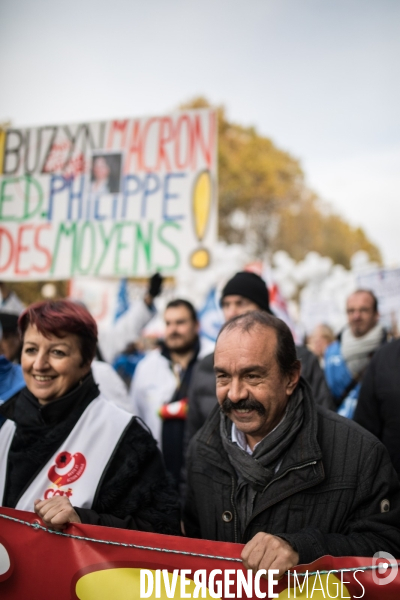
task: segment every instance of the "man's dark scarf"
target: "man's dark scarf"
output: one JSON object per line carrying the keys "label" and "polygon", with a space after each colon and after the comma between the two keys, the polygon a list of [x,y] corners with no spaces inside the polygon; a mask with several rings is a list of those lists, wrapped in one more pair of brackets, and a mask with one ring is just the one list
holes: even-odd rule
{"label": "man's dark scarf", "polygon": [[251,456],[237,444],[231,440],[232,421],[221,412],[220,429],[222,443],[230,462],[236,471],[238,478],[235,502],[239,517],[242,534],[252,514],[257,494],[261,494],[265,488],[274,477],[276,468],[281,462],[287,450],[291,445],[302,425],[304,416],[303,401],[303,393],[298,386],[290,399],[287,406],[284,418],[278,426],[258,444]]}

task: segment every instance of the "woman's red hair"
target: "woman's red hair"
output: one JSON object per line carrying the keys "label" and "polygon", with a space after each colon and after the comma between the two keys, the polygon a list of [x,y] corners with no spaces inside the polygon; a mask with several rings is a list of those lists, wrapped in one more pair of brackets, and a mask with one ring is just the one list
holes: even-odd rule
{"label": "woman's red hair", "polygon": [[97,337],[98,333],[97,326],[95,321],[87,309],[83,306],[67,300],[51,301],[43,301],[32,304],[25,309],[18,319],[18,327],[22,340],[29,325],[35,326],[43,336],[48,337],[52,335],[62,338],[71,333],[79,337],[82,359],[84,363],[91,362],[95,355],[96,351]]}

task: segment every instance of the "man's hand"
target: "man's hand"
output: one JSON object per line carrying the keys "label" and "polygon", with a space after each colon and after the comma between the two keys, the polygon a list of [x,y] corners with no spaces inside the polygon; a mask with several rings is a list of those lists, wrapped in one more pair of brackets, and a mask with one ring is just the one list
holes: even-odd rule
{"label": "man's hand", "polygon": [[149,287],[144,297],[144,301],[147,306],[150,307],[152,306],[154,298],[160,294],[162,289],[164,279],[157,271],[149,280]]}
{"label": "man's hand", "polygon": [[299,555],[290,545],[290,544],[281,538],[262,532],[258,532],[246,545],[243,549],[241,556],[245,568],[253,570],[255,572],[261,569],[267,570],[272,569],[279,570],[277,579],[282,578],[285,572],[298,564],[299,560]]}
{"label": "man's hand", "polygon": [[36,513],[42,520],[46,527],[58,531],[62,531],[70,523],[81,523],[80,519],[67,497],[63,496],[61,497],[56,497],[46,500],[36,500],[34,503],[34,509]]}
{"label": "man's hand", "polygon": [[159,295],[162,290],[163,283],[164,279],[160,273],[156,272],[149,280],[149,287],[148,292],[151,297],[154,298]]}

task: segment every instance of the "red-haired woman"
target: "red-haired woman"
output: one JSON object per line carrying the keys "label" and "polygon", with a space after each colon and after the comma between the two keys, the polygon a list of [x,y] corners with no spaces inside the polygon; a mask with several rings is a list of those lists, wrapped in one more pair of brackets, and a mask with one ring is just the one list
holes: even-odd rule
{"label": "red-haired woman", "polygon": [[102,397],[93,379],[90,366],[95,354],[97,335],[97,325],[86,308],[65,300],[35,303],[22,313],[19,319],[19,327],[23,343],[21,362],[26,386],[18,396],[3,404],[0,412],[7,420],[0,430],[0,505],[7,507],[36,512],[48,527],[61,530],[69,523],[85,523],[179,535],[179,516],[177,499],[169,484],[155,440],[136,418]]}

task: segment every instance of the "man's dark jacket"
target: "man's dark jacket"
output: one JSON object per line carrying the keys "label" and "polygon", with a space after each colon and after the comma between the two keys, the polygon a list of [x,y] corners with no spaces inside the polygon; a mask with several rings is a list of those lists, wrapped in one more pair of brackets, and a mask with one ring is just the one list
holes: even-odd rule
{"label": "man's dark jacket", "polygon": [[356,424],[314,404],[308,385],[301,379],[304,398],[304,417],[303,424],[270,483],[257,496],[252,515],[245,527],[243,537],[239,536],[237,509],[234,502],[238,477],[223,447],[220,434],[220,413],[217,406],[190,444],[187,461],[187,495],[184,513],[184,523],[187,536],[221,541],[246,543],[261,531],[276,535],[288,541],[299,554],[301,563],[309,563],[324,555],[343,556],[371,556],[378,551],[386,551],[400,558],[400,484],[385,448],[375,437]]}
{"label": "man's dark jacket", "polygon": [[395,469],[400,477],[400,340],[396,340],[382,346],[373,357],[364,376],[357,407],[354,416],[354,420],[376,436],[387,448]]}
{"label": "man's dark jacket", "polygon": [[[195,366],[189,391],[189,408],[185,438],[185,447],[187,448],[189,442],[195,434],[203,425],[209,415],[215,407],[217,403],[216,394],[216,383],[214,369],[214,354],[210,354],[205,357]],[[304,346],[296,346],[297,357],[301,362],[303,378],[309,383],[316,403],[332,410],[336,410],[336,408],[326,383],[323,371],[319,365],[317,357]]]}

